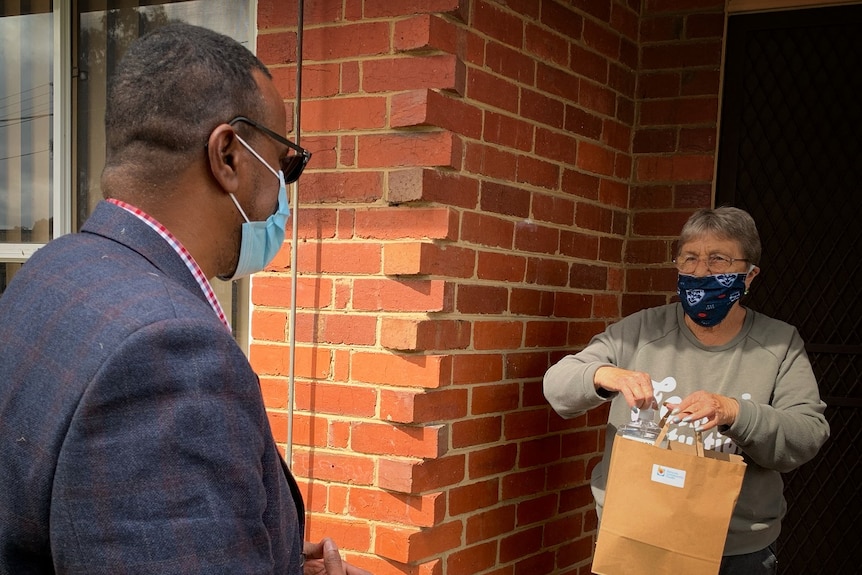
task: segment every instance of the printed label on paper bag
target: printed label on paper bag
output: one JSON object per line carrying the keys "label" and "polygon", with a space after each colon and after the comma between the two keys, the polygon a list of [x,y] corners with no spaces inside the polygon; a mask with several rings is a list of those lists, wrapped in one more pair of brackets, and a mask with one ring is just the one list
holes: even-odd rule
{"label": "printed label on paper bag", "polygon": [[683,489],[685,482],[686,471],[656,464],[653,464],[651,478],[652,481]]}

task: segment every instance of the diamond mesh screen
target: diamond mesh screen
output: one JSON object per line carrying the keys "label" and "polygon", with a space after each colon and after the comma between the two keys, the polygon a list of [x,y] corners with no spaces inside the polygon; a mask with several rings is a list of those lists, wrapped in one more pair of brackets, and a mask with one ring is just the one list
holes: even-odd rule
{"label": "diamond mesh screen", "polygon": [[784,477],[789,508],[778,543],[781,574],[858,573],[862,562],[862,547],[858,542],[862,515],[859,498],[862,473],[859,463],[862,416],[862,298],[858,295],[862,280],[862,36],[862,5],[766,14],[731,16],[729,24],[716,205],[733,204],[750,212],[757,222],[764,248],[760,272],[746,305],[797,326],[806,342],[831,425],[831,438],[814,460]]}

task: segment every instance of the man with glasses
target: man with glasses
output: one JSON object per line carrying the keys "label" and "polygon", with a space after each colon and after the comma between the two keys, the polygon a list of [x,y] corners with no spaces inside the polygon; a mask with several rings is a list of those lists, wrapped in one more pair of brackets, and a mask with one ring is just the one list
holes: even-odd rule
{"label": "man with glasses", "polygon": [[671,440],[692,444],[695,432],[702,432],[705,448],[743,455],[747,464],[745,478],[725,543],[720,575],[755,575],[776,573],[774,546],[786,508],[781,475],[812,459],[829,436],[825,410],[804,346],[796,328],[742,306],[741,301],[757,275],[762,246],[752,217],[741,209],[724,207],[694,213],[682,229],[677,257],[679,302],[637,312],[597,334],[583,351],[565,357],[547,371],[544,380],[545,395],[552,407],[566,419],[610,401],[603,460],[592,471],[591,485],[601,519],[610,456],[617,428],[637,418],[637,410],[658,408],[676,424],[669,435]]}
{"label": "man with glasses", "polygon": [[106,112],[107,157],[101,183],[105,196],[78,234],[61,237],[39,250],[13,279],[0,302],[0,573],[304,574],[365,575],[369,573],[344,562],[331,539],[305,544],[304,508],[298,487],[272,439],[257,377],[234,339],[209,282],[212,277],[237,278],[262,270],[282,246],[289,209],[285,186],[299,178],[311,154],[278,133],[286,126],[285,108],[266,67],[246,49],[228,37],[198,27],[171,23],[131,45],[112,82]]}

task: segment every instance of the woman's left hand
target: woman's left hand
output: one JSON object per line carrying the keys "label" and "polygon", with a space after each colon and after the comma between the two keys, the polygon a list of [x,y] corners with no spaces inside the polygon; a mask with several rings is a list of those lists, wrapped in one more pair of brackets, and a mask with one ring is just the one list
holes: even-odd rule
{"label": "woman's left hand", "polygon": [[665,403],[670,410],[672,423],[691,423],[697,431],[706,431],[720,425],[731,425],[738,415],[739,405],[736,399],[704,391],[697,391],[685,398],[678,404]]}

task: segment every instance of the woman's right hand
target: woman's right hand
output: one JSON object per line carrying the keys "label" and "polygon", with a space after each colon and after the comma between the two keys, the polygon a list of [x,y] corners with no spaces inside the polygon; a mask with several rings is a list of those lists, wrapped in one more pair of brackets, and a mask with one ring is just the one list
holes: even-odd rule
{"label": "woman's right hand", "polygon": [[600,388],[613,393],[621,393],[630,407],[635,408],[656,408],[657,406],[654,396],[654,391],[651,378],[648,373],[627,370],[611,366],[604,366],[595,371],[594,382],[596,389]]}

